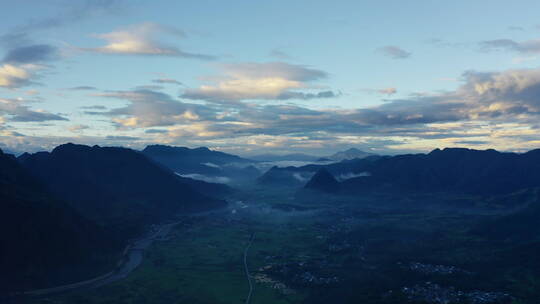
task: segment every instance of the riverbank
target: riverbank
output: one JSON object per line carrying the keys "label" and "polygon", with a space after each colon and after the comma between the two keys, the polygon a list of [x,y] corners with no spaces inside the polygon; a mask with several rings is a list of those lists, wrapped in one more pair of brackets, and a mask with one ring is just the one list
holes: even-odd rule
{"label": "riverbank", "polygon": [[97,288],[124,279],[142,263],[144,256],[144,252],[156,241],[165,239],[172,229],[172,228],[181,223],[187,218],[211,215],[222,212],[229,209],[226,207],[220,209],[189,214],[184,214],[180,215],[183,219],[172,222],[152,226],[152,229],[139,238],[127,245],[120,260],[114,270],[100,276],[86,280],[69,284],[48,288],[26,291],[13,296],[17,298],[22,297],[40,297],[72,291],[84,289],[88,289]]}

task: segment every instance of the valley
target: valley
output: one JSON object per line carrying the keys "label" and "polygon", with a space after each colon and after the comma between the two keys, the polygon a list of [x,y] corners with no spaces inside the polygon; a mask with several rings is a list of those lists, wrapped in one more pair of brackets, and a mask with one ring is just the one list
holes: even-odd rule
{"label": "valley", "polygon": [[[165,238],[156,240],[145,252],[142,264],[124,279],[96,288],[88,289],[28,301],[35,303],[244,303],[249,291],[249,285],[244,273],[243,255],[252,235],[255,235],[247,256],[247,261],[253,282],[253,291],[250,303],[326,303],[330,301],[341,303],[366,302],[371,303],[510,303],[523,295],[515,281],[528,279],[511,260],[502,264],[500,269],[494,269],[487,264],[501,261],[505,245],[472,234],[470,230],[479,220],[493,217],[493,211],[485,208],[458,209],[432,205],[427,209],[423,203],[439,199],[436,195],[423,197],[423,201],[416,198],[386,195],[367,197],[359,201],[343,197],[335,201],[322,199],[299,203],[290,189],[279,193],[255,186],[252,191],[229,196],[230,205],[223,212],[181,217]],[[521,268],[534,261],[519,260]]]}
{"label": "valley", "polygon": [[[36,272],[31,265],[40,265],[39,260],[26,262],[26,268],[16,268],[23,260],[9,268],[15,283],[2,285],[9,291],[1,300],[9,304],[134,303],[357,303],[389,304],[398,303],[431,304],[534,304],[539,295],[540,263],[537,258],[540,251],[537,222],[540,218],[540,184],[536,175],[522,175],[536,162],[538,151],[516,154],[460,149],[447,149],[426,154],[386,157],[376,156],[332,162],[322,161],[296,167],[278,167],[259,162],[238,158],[206,149],[154,147],[153,157],[168,155],[158,163],[139,152],[123,148],[105,148],[66,144],[51,151],[16,157],[2,154],[2,164],[9,174],[3,174],[3,192],[17,208],[63,208],[65,223],[57,227],[55,247],[46,242],[15,244],[13,252],[31,254],[23,248],[47,249],[48,268]],[[206,179],[222,175],[230,179],[230,185],[211,183],[186,177],[170,169],[182,165],[184,156],[199,157],[200,166],[192,166],[184,173],[201,175]],[[79,259],[68,263],[52,258],[71,246],[77,248],[72,255]],[[508,174],[520,179],[522,185],[504,183]],[[486,195],[484,190],[493,188],[492,183],[498,183],[497,193]],[[36,213],[35,218],[46,223],[49,215]],[[238,174],[258,171],[259,178]],[[492,182],[478,180],[488,173]],[[203,162],[213,164],[209,173]],[[485,172],[478,172],[480,161]],[[79,245],[71,240],[86,241]]]}

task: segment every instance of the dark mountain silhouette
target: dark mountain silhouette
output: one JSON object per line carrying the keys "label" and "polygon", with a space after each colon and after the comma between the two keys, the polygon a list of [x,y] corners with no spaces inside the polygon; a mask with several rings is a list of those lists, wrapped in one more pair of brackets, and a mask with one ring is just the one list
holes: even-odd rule
{"label": "dark mountain silhouette", "polygon": [[104,230],[78,214],[66,204],[55,197],[37,180],[18,163],[15,157],[5,154],[0,150],[0,274],[0,294],[8,291],[23,290],[55,284],[67,278],[78,277],[80,268],[90,266],[95,269],[101,270],[100,265],[108,259],[114,250],[118,249],[119,244],[115,243]]}
{"label": "dark mountain silhouette", "polygon": [[141,152],[147,157],[177,173],[182,174],[199,174],[207,176],[216,176],[227,177],[231,179],[253,179],[259,176],[261,172],[251,165],[253,161],[234,155],[218,151],[214,151],[204,147],[192,149],[184,147],[176,147],[161,145],[149,145]]}
{"label": "dark mountain silhouette", "polygon": [[288,167],[282,168],[274,166],[257,179],[257,183],[261,185],[275,186],[292,187],[299,187],[303,185],[313,176],[314,172],[310,170],[303,170],[302,168],[294,167]]}
{"label": "dark mountain silhouette", "polygon": [[295,176],[312,174],[321,168],[325,168],[341,182],[341,192],[353,194],[366,191],[393,192],[407,191],[412,192],[443,192],[462,193],[482,195],[500,195],[513,193],[521,189],[540,187],[540,150],[533,150],[523,154],[499,152],[494,150],[477,150],[458,148],[447,148],[443,150],[437,149],[427,154],[412,154],[393,156],[371,156],[361,159],[346,160],[341,162],[325,165],[312,164],[300,167],[273,168],[265,173],[258,181],[262,184],[281,184],[297,187],[300,181],[295,181]]}
{"label": "dark mountain silhouette", "polygon": [[339,191],[340,186],[339,182],[335,179],[333,175],[326,170],[325,168],[321,168],[321,169],[317,171],[315,175],[311,178],[304,188],[308,189],[321,191],[324,192],[335,193]]}
{"label": "dark mountain silhouette", "polygon": [[82,215],[115,232],[122,238],[133,235],[145,224],[157,221],[174,213],[206,210],[217,207],[224,206],[225,202],[201,194],[180,179],[172,172],[152,162],[139,152],[124,148],[106,147],[66,144],[57,147],[51,153],[43,152],[21,155],[19,160],[32,174],[45,183],[52,193],[65,200]]}
{"label": "dark mountain silhouette", "polygon": [[371,156],[361,159],[346,160],[339,162],[325,165],[317,164],[312,164],[299,167],[294,167],[292,166],[280,168],[275,166],[270,169],[257,179],[259,184],[268,185],[276,185],[294,187],[303,186],[316,172],[322,168],[324,168],[334,176],[338,176],[360,174],[368,164],[380,158],[380,156]]}
{"label": "dark mountain silhouette", "polygon": [[224,184],[218,183],[211,183],[203,181],[190,178],[183,177],[176,175],[179,181],[189,186],[195,190],[199,192],[215,198],[220,198],[226,195],[231,194],[234,190],[230,187]]}
{"label": "dark mountain silhouette", "polygon": [[159,163],[164,165],[176,172],[183,174],[195,173],[204,174],[221,174],[220,166],[231,163],[249,163],[250,161],[237,156],[218,151],[211,150],[205,147],[201,147],[192,149],[185,147],[176,147],[161,145],[149,145],[142,152],[143,154]]}
{"label": "dark mountain silhouette", "polygon": [[370,176],[349,179],[343,183],[342,187],[348,191],[391,190],[400,191],[455,192],[486,195],[494,195],[511,193],[521,189],[540,186],[540,150],[533,150],[523,154],[511,153],[504,153],[493,150],[475,150],[459,148],[447,148],[443,150],[437,149],[428,154],[422,154],[400,155],[392,157],[383,157],[373,162],[365,163],[355,170],[369,172]]}

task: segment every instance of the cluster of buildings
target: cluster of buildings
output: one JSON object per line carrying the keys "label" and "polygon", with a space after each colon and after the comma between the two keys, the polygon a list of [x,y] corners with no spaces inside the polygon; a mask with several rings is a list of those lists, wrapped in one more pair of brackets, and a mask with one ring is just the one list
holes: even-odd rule
{"label": "cluster of buildings", "polygon": [[402,287],[401,292],[411,301],[420,301],[431,304],[449,304],[456,303],[479,304],[508,304],[512,303],[513,299],[509,294],[501,292],[494,292],[474,291],[468,292],[460,291],[453,287],[445,287],[435,283],[429,282],[424,282],[426,283],[416,285],[412,287]]}

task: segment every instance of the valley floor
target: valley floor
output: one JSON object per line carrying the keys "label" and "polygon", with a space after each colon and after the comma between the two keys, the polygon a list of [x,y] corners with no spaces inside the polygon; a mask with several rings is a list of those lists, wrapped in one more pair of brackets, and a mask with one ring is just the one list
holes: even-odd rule
{"label": "valley floor", "polygon": [[[246,303],[249,292],[249,285],[245,273],[246,263],[254,286],[250,303],[413,303],[527,303],[540,294],[539,273],[534,262],[536,249],[522,249],[518,261],[512,261],[512,249],[514,245],[485,240],[470,233],[469,228],[480,220],[492,216],[492,211],[480,208],[465,210],[456,208],[422,207],[424,202],[441,200],[437,196],[417,198],[369,197],[354,200],[323,197],[301,202],[294,198],[294,193],[254,189],[248,192],[234,196],[227,210],[220,213],[183,217],[164,235],[150,245],[141,264],[125,278],[100,287],[25,300],[28,303],[88,304],[107,303]],[[251,242],[248,250],[244,261],[246,246]]]}

